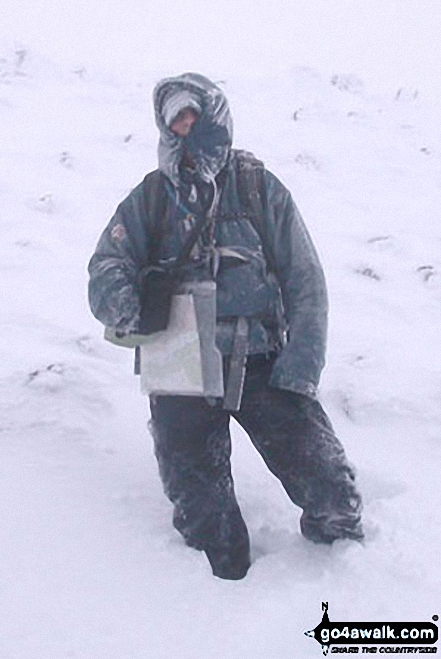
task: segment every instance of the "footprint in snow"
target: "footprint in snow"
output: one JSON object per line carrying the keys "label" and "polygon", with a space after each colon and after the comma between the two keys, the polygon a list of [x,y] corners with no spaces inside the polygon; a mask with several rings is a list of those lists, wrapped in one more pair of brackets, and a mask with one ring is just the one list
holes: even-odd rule
{"label": "footprint in snow", "polygon": [[355,269],[355,273],[376,281],[381,281],[381,277],[372,267],[368,266],[361,266]]}
{"label": "footprint in snow", "polygon": [[52,193],[48,192],[35,199],[29,200],[28,204],[32,209],[42,213],[49,214],[54,213],[55,209],[55,205]]}
{"label": "footprint in snow", "polygon": [[331,79],[331,84],[337,88],[340,91],[348,92],[353,94],[357,94],[363,91],[364,85],[363,81],[354,74],[335,74]]}
{"label": "footprint in snow", "polygon": [[66,370],[64,363],[52,363],[44,368],[38,369],[29,373],[26,384],[32,386],[36,385],[40,388],[46,389],[50,391],[54,391],[60,389],[62,385],[60,377],[64,375]]}
{"label": "footprint in snow", "polygon": [[418,89],[412,88],[400,88],[396,93],[394,101],[405,102],[411,102],[415,101],[418,97],[419,93]]}
{"label": "footprint in snow", "polygon": [[60,154],[59,159],[59,163],[68,169],[72,169],[73,167],[73,159],[72,155],[68,152],[64,151]]}
{"label": "footprint in snow", "polygon": [[374,236],[368,239],[367,242],[370,247],[378,251],[388,250],[395,247],[395,241],[392,235],[379,235],[378,236]]}
{"label": "footprint in snow", "polygon": [[419,266],[416,270],[423,282],[427,282],[432,281],[433,278],[437,276],[437,272],[433,265],[421,265],[423,266]]}
{"label": "footprint in snow", "polygon": [[312,155],[306,152],[303,152],[296,155],[294,159],[295,163],[299,165],[308,171],[320,171],[321,166],[318,160]]}

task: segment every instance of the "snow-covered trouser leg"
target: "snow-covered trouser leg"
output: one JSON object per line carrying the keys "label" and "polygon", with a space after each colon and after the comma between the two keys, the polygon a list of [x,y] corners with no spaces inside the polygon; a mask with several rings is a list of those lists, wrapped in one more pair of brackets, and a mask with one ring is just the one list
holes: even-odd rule
{"label": "snow-covered trouser leg", "polygon": [[234,416],[246,431],[270,470],[278,477],[292,501],[303,509],[300,525],[303,535],[314,542],[330,543],[341,538],[359,539],[363,537],[361,522],[361,499],[354,481],[354,471],[348,462],[341,444],[335,435],[330,422],[319,402],[304,395],[267,386],[273,363],[262,357],[249,359],[241,408]]}
{"label": "snow-covered trouser leg", "polygon": [[165,492],[174,505],[173,523],[189,545],[205,551],[215,575],[229,579],[239,579],[244,577],[250,565],[249,536],[235,497],[230,465],[231,443],[229,428],[229,414],[222,409],[210,406],[203,398],[186,396],[155,396],[150,402],[152,416],[150,426],[154,441],[156,455]]}

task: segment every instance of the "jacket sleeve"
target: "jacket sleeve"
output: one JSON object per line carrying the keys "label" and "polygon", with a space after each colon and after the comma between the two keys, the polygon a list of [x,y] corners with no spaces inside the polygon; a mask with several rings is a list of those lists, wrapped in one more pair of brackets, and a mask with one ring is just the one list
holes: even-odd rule
{"label": "jacket sleeve", "polygon": [[141,186],[137,187],[119,206],[99,239],[96,249],[89,263],[88,269],[90,277],[88,290],[90,308],[95,317],[106,326],[128,332],[137,330],[139,324],[140,308],[140,297],[138,285],[138,273],[147,261],[148,243],[146,228],[146,221],[143,217]]}
{"label": "jacket sleeve", "polygon": [[324,274],[311,238],[290,193],[274,175],[266,171],[266,179],[269,229],[273,236],[273,250],[277,275],[281,290],[285,319],[288,329],[288,340],[274,365],[269,385],[315,397],[320,377],[325,361],[328,303]]}

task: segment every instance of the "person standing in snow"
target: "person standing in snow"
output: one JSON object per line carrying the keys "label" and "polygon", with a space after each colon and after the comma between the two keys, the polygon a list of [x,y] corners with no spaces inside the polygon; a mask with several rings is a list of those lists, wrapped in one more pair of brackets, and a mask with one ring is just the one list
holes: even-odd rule
{"label": "person standing in snow", "polygon": [[[303,510],[300,522],[301,533],[312,542],[329,544],[338,539],[362,540],[361,499],[355,484],[354,472],[317,397],[317,388],[324,363],[327,326],[327,295],[323,272],[310,236],[287,188],[261,164],[257,195],[264,218],[263,229],[252,216],[257,188],[244,186],[241,166],[256,172],[256,158],[232,148],[232,119],[224,92],[201,74],[189,73],[159,81],[154,91],[154,108],[160,135],[155,187],[151,184],[152,172],[120,204],[101,237],[89,265],[89,299],[93,315],[105,325],[125,334],[142,332],[142,289],[139,276],[147,262],[165,267],[175,261],[190,229],[201,218],[207,217],[184,268],[186,281],[212,278],[217,284],[216,345],[222,354],[225,377],[240,380],[240,357],[234,351],[241,343],[244,379],[236,406],[227,410],[223,400],[200,396],[150,395],[151,418],[150,426],[165,492],[174,505],[173,523],[188,545],[206,552],[214,575],[226,579],[243,579],[250,566],[250,538],[236,499],[230,464],[231,443],[228,423],[232,415],[247,433],[271,472],[277,476],[291,500]],[[233,267],[224,264],[219,256],[226,247],[239,258]],[[238,326],[243,328],[238,341]]]}

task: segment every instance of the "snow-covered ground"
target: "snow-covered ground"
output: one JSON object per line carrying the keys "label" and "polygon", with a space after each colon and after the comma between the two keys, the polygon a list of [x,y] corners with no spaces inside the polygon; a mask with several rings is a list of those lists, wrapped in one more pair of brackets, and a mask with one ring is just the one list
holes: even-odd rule
{"label": "snow-covered ground", "polygon": [[171,507],[162,492],[146,424],[149,407],[132,372],[132,353],[103,342],[102,329],[88,311],[86,265],[101,231],[119,201],[156,165],[156,134],[150,105],[152,86],[162,75],[181,72],[186,67],[156,58],[140,75],[113,73],[92,63],[73,66],[8,40],[0,50],[0,216],[2,239],[0,246],[1,298],[0,331],[0,517],[2,524],[0,575],[0,659],[244,659],[297,659],[321,655],[318,645],[302,633],[319,623],[322,601],[328,601],[331,620],[428,620],[440,611],[439,547],[441,543],[439,471],[441,451],[441,135],[436,108],[418,84],[394,85],[396,73],[377,87],[350,69],[329,71],[329,60],[320,67],[313,57],[280,69],[245,72],[228,61],[225,70],[213,61],[203,72],[222,80],[235,118],[236,146],[253,150],[290,187],[319,249],[329,283],[331,306],[328,364],[322,379],[322,400],[357,470],[365,504],[366,544],[339,542],[330,548],[311,545],[299,535],[298,512],[262,464],[240,427],[234,426],[233,466],[239,501],[251,535],[254,565],[241,583],[214,579],[205,556],[186,547],[171,526]]}

